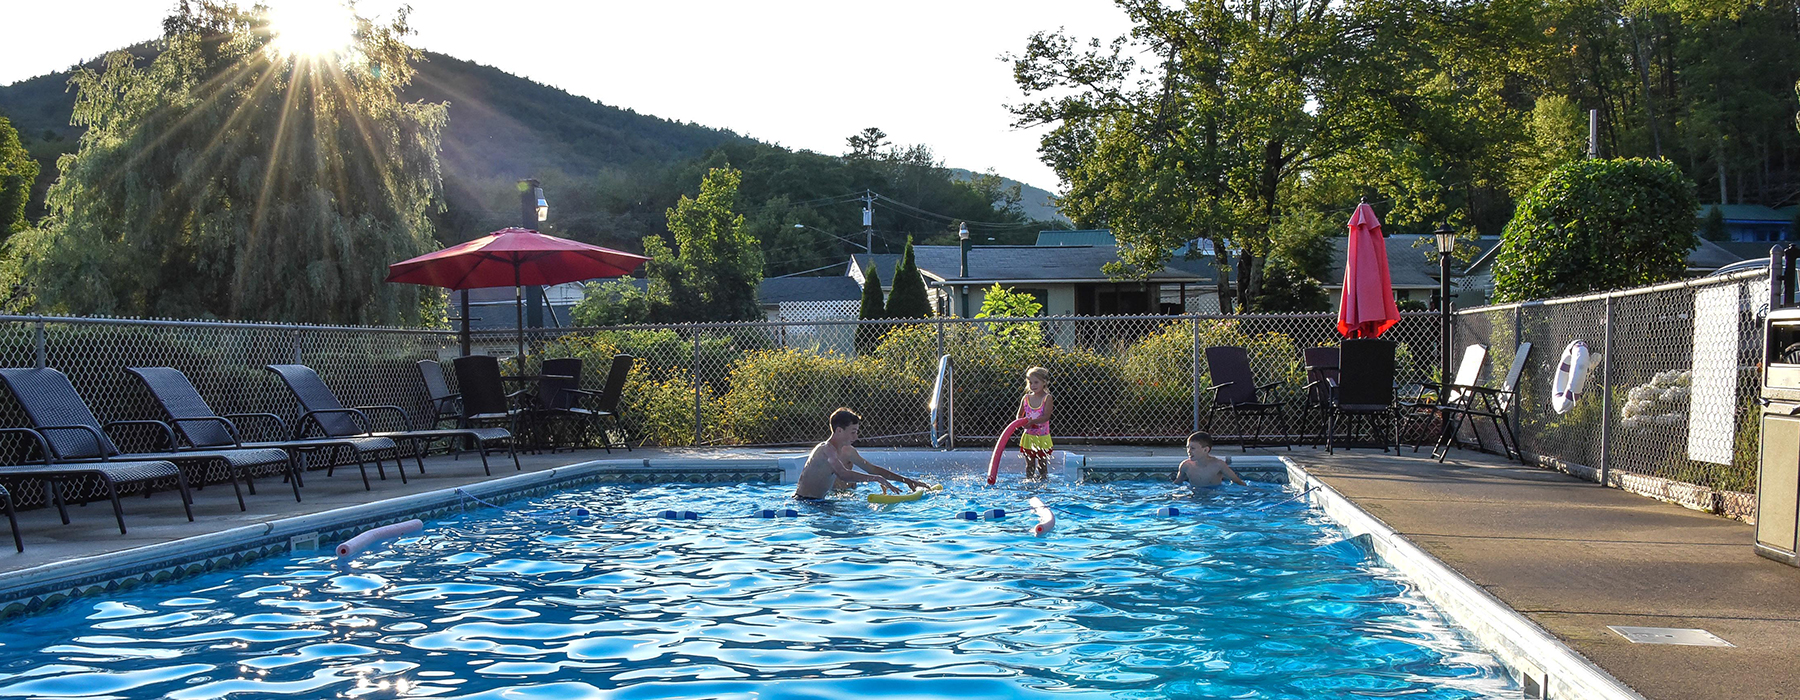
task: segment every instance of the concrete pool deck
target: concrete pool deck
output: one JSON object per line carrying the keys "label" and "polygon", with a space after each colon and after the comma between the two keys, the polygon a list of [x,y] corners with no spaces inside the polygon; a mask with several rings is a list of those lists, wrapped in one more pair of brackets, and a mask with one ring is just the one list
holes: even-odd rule
{"label": "concrete pool deck", "polygon": [[[1253,450],[1250,454],[1289,457],[1338,492],[1648,698],[1795,697],[1792,678],[1800,661],[1800,571],[1754,555],[1749,525],[1486,456],[1457,452],[1444,465],[1407,451],[1399,457],[1361,448],[1328,456],[1321,449]],[[0,578],[27,570],[349,506],[487,482],[475,457],[427,459],[427,476],[402,485],[393,477],[366,493],[352,470],[328,478],[321,472],[308,473],[300,504],[279,480],[264,479],[242,514],[226,485],[216,485],[196,494],[195,523],[187,523],[172,495],[125,499],[129,535],[120,537],[104,502],[71,509],[72,525],[60,525],[52,508],[20,513],[27,552],[0,551]],[[526,473],[538,474],[590,460],[768,461],[769,449],[641,449],[630,453],[593,451],[520,457]],[[1608,629],[1607,625],[1704,628],[1737,646],[1730,648],[1633,644]],[[1180,447],[1075,446],[1067,449],[1092,457],[1154,457],[1180,461]],[[495,479],[517,474],[503,457],[494,461]],[[1222,456],[1242,454],[1235,448],[1220,448]]]}

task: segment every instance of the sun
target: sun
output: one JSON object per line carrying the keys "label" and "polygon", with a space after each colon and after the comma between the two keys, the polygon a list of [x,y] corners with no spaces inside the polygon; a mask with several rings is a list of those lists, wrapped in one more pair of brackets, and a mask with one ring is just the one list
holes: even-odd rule
{"label": "sun", "polygon": [[347,5],[336,0],[265,0],[274,37],[270,45],[278,54],[307,57],[317,57],[341,54],[348,50],[353,42],[356,25],[355,17]]}

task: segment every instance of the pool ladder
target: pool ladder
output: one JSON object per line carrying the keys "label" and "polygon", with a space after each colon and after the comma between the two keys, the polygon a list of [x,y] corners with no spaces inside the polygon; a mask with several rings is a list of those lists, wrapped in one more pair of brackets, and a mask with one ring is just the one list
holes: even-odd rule
{"label": "pool ladder", "polygon": [[[954,425],[954,406],[955,396],[953,363],[950,355],[946,354],[939,358],[937,374],[931,398],[928,405],[930,413],[930,440],[932,446],[946,450],[954,449],[955,434]],[[947,430],[945,435],[939,436],[939,420],[941,408]]]}

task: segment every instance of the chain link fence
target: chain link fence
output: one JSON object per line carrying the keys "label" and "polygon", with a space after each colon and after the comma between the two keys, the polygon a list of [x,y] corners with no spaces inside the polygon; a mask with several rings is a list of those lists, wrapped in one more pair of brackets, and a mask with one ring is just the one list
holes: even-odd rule
{"label": "chain link fence", "polygon": [[[1769,294],[1767,272],[1752,272],[1600,294],[1469,309],[1456,314],[1454,343],[1461,346],[1477,342],[1489,346],[1488,384],[1499,385],[1521,342],[1532,344],[1519,381],[1515,420],[1523,452],[1541,463],[1582,471],[1605,483],[1618,483],[1629,474],[1694,485],[1712,491],[1715,498],[1755,491],[1760,422],[1758,405],[1761,353]],[[1552,388],[1567,348],[1581,340],[1592,355],[1580,396],[1562,413],[1552,407]]]}

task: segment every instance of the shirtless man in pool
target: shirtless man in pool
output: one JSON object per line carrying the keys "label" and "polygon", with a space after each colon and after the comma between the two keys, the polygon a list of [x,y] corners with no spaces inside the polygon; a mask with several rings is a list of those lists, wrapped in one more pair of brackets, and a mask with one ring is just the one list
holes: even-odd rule
{"label": "shirtless man in pool", "polygon": [[[823,500],[829,491],[858,482],[877,482],[885,493],[896,491],[890,480],[902,482],[913,488],[922,487],[923,483],[897,474],[868,462],[852,447],[860,430],[860,416],[847,408],[838,408],[829,418],[831,437],[813,449],[798,478],[795,498],[802,500]],[[854,466],[860,466],[866,473],[855,471]]]}

